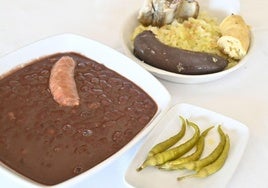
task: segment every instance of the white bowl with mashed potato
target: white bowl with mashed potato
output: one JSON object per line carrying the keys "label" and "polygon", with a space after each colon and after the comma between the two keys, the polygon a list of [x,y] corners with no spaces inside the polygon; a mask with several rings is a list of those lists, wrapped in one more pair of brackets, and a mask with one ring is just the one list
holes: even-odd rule
{"label": "white bowl with mashed potato", "polygon": [[[146,69],[159,78],[173,82],[190,84],[201,83],[207,82],[219,79],[236,70],[243,66],[247,62],[247,58],[245,57],[236,64],[230,66],[231,63],[222,71],[214,73],[198,75],[189,75],[170,72],[162,69],[157,68],[146,63],[136,57],[133,53],[133,34],[138,25],[140,25],[137,18],[138,16],[138,11],[133,12],[125,21],[123,25],[122,38],[122,45],[125,53],[136,62],[141,65]],[[226,17],[232,14],[239,14],[240,10],[240,2],[239,0],[223,2],[218,0],[213,0],[207,1],[201,0],[197,2],[199,2],[200,8],[200,16],[204,13],[208,16],[214,19],[214,17],[219,24]]]}

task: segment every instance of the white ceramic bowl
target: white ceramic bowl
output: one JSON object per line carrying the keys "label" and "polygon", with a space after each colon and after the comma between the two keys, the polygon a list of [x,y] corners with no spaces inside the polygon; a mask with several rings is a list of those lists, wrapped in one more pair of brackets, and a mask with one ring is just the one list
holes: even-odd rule
{"label": "white ceramic bowl", "polygon": [[[148,125],[126,145],[116,153],[104,161],[87,171],[77,176],[54,186],[61,187],[69,187],[86,180],[90,176],[102,169],[136,144],[152,129],[158,120],[166,111],[169,105],[170,99],[170,94],[158,80],[148,72],[129,58],[112,49],[97,42],[83,37],[71,34],[64,34],[55,36],[44,39],[4,56],[0,60],[0,76],[15,68],[31,61],[37,58],[60,52],[77,52],[102,64],[129,79],[140,87],[152,97],[158,106],[158,110],[156,114]],[[21,187],[36,187],[41,185],[22,176],[0,163],[0,183],[2,179],[9,180],[10,184]]]}
{"label": "white ceramic bowl", "polygon": [[[202,75],[186,75],[169,72],[152,66],[145,63],[134,56],[133,51],[133,43],[130,39],[130,37],[133,32],[135,27],[139,24],[137,18],[138,12],[136,11],[131,13],[125,21],[122,26],[122,45],[125,53],[136,62],[141,65],[146,69],[156,76],[163,79],[174,82],[179,83],[183,83],[190,84],[207,82],[221,78],[232,72],[233,72],[243,66],[247,61],[247,56],[240,61],[237,65],[229,69],[215,73]],[[199,0],[200,8],[201,6],[201,11],[207,11],[211,16],[216,17],[221,20],[232,13],[239,14],[240,10],[240,0],[229,0],[225,1],[217,0]]]}

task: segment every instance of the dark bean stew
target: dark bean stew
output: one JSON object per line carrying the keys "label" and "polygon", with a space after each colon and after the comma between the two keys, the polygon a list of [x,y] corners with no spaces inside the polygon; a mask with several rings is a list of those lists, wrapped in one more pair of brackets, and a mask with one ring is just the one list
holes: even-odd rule
{"label": "dark bean stew", "polygon": [[[93,167],[115,153],[128,143],[131,139],[145,127],[155,114],[157,110],[157,105],[152,98],[134,83],[103,65],[83,56],[79,54],[70,52],[55,54],[36,60],[26,66],[11,73],[0,80],[0,158],[1,162],[23,175],[39,183],[47,185],[54,185],[73,177]],[[58,59],[64,55],[67,55],[73,58],[77,63],[74,76],[80,99],[80,106],[68,107],[61,106],[54,101],[48,86],[51,68]]]}

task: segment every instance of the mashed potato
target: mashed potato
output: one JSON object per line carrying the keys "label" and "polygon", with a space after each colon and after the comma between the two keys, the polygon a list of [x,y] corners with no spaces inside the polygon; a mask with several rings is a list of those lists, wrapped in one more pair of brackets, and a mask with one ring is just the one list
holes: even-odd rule
{"label": "mashed potato", "polygon": [[[155,33],[157,38],[162,42],[169,46],[176,47],[188,50],[205,52],[217,54],[227,59],[227,56],[223,54],[220,50],[217,45],[217,41],[221,36],[220,28],[217,19],[209,16],[205,13],[200,13],[197,19],[191,18],[181,23],[175,20],[170,24],[162,26],[161,28],[150,26],[146,27],[142,25],[136,27],[131,38],[133,40],[140,33],[145,30],[150,30]],[[231,59],[228,59],[229,63],[228,68],[238,63]]]}

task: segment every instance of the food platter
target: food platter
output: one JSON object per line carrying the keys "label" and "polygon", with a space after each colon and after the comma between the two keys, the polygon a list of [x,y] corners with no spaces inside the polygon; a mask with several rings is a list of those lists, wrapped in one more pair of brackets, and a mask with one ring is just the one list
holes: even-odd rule
{"label": "food platter", "polygon": [[[243,66],[247,61],[247,56],[240,60],[238,64],[232,67],[219,72],[207,74],[199,75],[187,75],[175,73],[160,69],[150,65],[140,60],[133,55],[133,43],[130,38],[130,37],[138,23],[137,17],[138,13],[137,10],[127,17],[127,18],[122,26],[122,45],[125,53],[136,62],[142,66],[156,76],[162,79],[178,83],[184,83],[189,84],[202,83],[211,81],[219,79],[237,70]],[[239,13],[240,9],[240,1],[236,1],[231,3],[224,3],[223,5],[221,1],[200,1],[199,3],[204,11],[211,13],[212,16],[216,17],[221,20],[232,13]]]}
{"label": "food platter", "polygon": [[[193,105],[182,103],[183,104],[178,104],[172,107],[167,113],[158,123],[148,136],[130,164],[126,172],[125,177],[126,182],[134,187],[140,187],[147,188],[152,187],[156,188],[167,187],[171,188],[179,187],[183,188],[194,187],[204,188],[209,187],[225,187],[235,171],[246,147],[249,136],[249,131],[247,126],[235,120],[215,112]],[[229,135],[231,144],[229,155],[223,167],[217,173],[205,178],[190,178],[179,181],[175,180],[178,177],[186,174],[190,172],[183,170],[177,171],[164,171],[152,167],[148,167],[139,172],[135,170],[141,165],[150,149],[156,144],[175,134],[180,128],[180,122],[178,117],[179,115],[198,124],[201,130],[204,130],[212,125],[216,126],[221,125],[225,133]],[[208,145],[205,149],[203,155],[207,155],[215,146],[219,139],[216,131],[214,129],[206,138]],[[186,133],[186,140],[190,133]]]}

